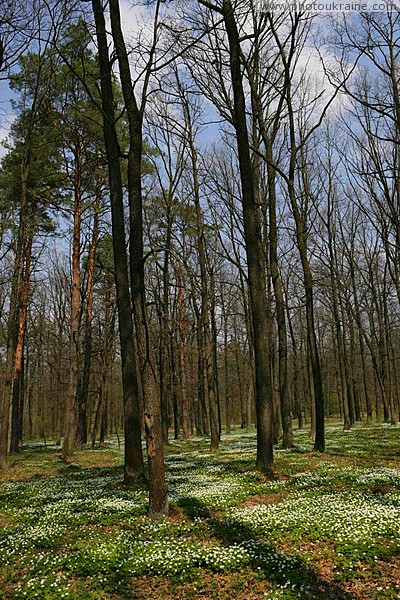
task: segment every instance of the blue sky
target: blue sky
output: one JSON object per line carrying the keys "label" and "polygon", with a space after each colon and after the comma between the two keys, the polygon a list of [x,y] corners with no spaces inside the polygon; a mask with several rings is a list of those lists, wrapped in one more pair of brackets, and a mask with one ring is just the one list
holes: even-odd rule
{"label": "blue sky", "polygon": [[[0,143],[3,141],[8,134],[13,117],[12,113],[12,109],[10,104],[10,100],[12,96],[12,93],[9,88],[6,80],[0,80]],[[4,155],[6,151],[4,147],[0,145],[0,158]]]}

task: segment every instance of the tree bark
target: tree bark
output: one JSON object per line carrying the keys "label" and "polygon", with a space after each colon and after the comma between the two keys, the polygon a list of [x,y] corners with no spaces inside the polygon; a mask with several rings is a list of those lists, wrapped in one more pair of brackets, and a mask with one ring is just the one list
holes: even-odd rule
{"label": "tree bark", "polygon": [[75,444],[77,431],[78,415],[77,399],[80,364],[80,348],[79,333],[81,302],[80,257],[81,220],[82,204],[82,182],[81,163],[82,141],[80,137],[76,142],[74,156],[74,209],[72,255],[71,307],[70,312],[69,353],[69,379],[66,400],[64,439],[61,456],[65,459],[72,454]]}
{"label": "tree bark", "polygon": [[268,325],[265,266],[255,200],[253,167],[251,162],[246,115],[246,109],[240,58],[241,53],[239,35],[231,0],[222,0],[222,14],[228,38],[231,76],[233,93],[233,110],[238,154],[242,196],[244,231],[247,261],[253,333],[255,363],[257,434],[257,468],[266,475],[271,475],[273,468],[273,445],[272,441],[273,395],[270,368],[270,331]]}
{"label": "tree bark", "polygon": [[[118,316],[119,334],[121,349],[122,375],[124,405],[125,437],[125,483],[130,484],[144,481],[144,473],[143,456],[141,440],[141,421],[136,360],[134,346],[134,334],[128,272],[128,264],[125,245],[125,227],[123,203],[123,193],[120,160],[120,149],[117,137],[115,121],[111,66],[108,51],[108,44],[105,21],[101,0],[91,0],[95,19],[101,79],[101,85],[104,135],[107,156],[111,203],[114,263]],[[104,411],[107,408],[104,402]]]}
{"label": "tree bark", "polygon": [[10,451],[18,451],[22,442],[22,432],[23,410],[24,405],[23,396],[23,363],[25,343],[25,337],[28,313],[30,286],[31,264],[33,238],[31,235],[26,242],[24,265],[24,270],[22,280],[22,296],[20,300],[17,337],[14,357],[13,378],[12,421],[11,442]]}
{"label": "tree bark", "polygon": [[77,405],[78,409],[78,414],[76,438],[76,445],[81,446],[87,443],[87,408],[89,392],[89,387],[91,371],[93,329],[92,325],[93,313],[94,284],[95,262],[99,224],[99,215],[101,190],[98,190],[94,213],[92,238],[89,251],[88,262],[88,271],[85,326],[84,355],[84,360],[82,380],[79,392]]}
{"label": "tree bark", "polygon": [[154,351],[152,344],[146,300],[144,271],[142,186],[141,180],[142,172],[143,137],[143,107],[138,107],[132,85],[129,61],[121,26],[119,0],[110,0],[110,13],[111,27],[119,68],[122,89],[129,128],[128,173],[128,186],[130,225],[129,246],[132,299],[136,329],[136,337],[141,376],[144,411],[144,418],[149,474],[149,513],[154,516],[165,515],[168,511],[168,501],[165,473],[160,400],[157,388]]}

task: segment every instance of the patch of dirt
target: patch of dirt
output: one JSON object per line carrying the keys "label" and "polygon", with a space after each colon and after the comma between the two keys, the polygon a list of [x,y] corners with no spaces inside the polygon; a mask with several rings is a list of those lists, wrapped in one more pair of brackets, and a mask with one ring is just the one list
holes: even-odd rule
{"label": "patch of dirt", "polygon": [[309,564],[316,572],[321,583],[330,586],[338,586],[348,598],[363,600],[393,599],[400,597],[400,556],[391,557],[388,561],[378,560],[373,564],[359,562],[354,568],[352,574],[344,579],[340,576],[340,572],[337,568],[335,560],[336,556],[333,544],[328,541],[315,541],[303,540],[297,543],[289,539],[283,544],[279,544],[278,549],[288,555],[295,553],[311,556]]}
{"label": "patch of dirt", "polygon": [[244,501],[240,506],[243,507],[251,507],[261,505],[270,504],[274,504],[284,499],[289,495],[288,492],[281,491],[283,492],[279,492],[262,495],[256,495],[247,497]]}
{"label": "patch of dirt", "polygon": [[372,568],[369,564],[359,563],[354,574],[353,580],[342,582],[343,589],[350,593],[356,598],[361,600],[370,599],[394,599],[400,597],[400,557],[393,557],[387,561],[378,560]]}
{"label": "patch of dirt", "polygon": [[168,520],[170,520],[173,522],[179,523],[183,521],[187,521],[187,518],[184,511],[179,507],[175,506],[171,506],[169,507],[168,516]]}
{"label": "patch of dirt", "polygon": [[10,526],[12,522],[9,518],[4,515],[3,516],[0,512],[0,529],[4,529]]}
{"label": "patch of dirt", "polygon": [[152,576],[135,579],[130,590],[132,599],[155,600],[182,600],[199,599],[210,600],[214,599],[225,600],[258,600],[263,597],[264,593],[272,589],[269,582],[257,578],[253,573],[245,571],[228,574],[202,574],[191,582],[178,583],[166,578],[161,578]]}

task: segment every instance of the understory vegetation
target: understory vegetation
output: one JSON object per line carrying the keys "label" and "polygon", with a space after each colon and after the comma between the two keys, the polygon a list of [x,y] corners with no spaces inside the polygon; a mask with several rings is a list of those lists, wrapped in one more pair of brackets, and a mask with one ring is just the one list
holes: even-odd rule
{"label": "understory vegetation", "polygon": [[288,450],[276,449],[276,478],[270,482],[253,469],[256,439],[254,432],[237,432],[223,437],[219,453],[210,454],[206,441],[199,438],[171,442],[166,459],[171,516],[153,521],[146,516],[148,496],[145,486],[127,487],[122,484],[122,450],[112,439],[103,449],[78,451],[70,463],[61,462],[57,446],[32,444],[13,457],[10,468],[1,474],[0,499],[0,586],[2,599],[87,600],[138,598],[291,598],[372,599],[400,598],[400,449],[398,428],[384,425],[360,426],[350,432],[343,432],[339,425],[329,425],[327,432],[327,454],[309,453],[308,433],[304,430],[295,431],[295,448]]}

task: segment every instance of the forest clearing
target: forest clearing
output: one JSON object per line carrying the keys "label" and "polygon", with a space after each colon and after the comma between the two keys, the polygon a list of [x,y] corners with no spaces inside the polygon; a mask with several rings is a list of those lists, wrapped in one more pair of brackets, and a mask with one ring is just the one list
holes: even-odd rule
{"label": "forest clearing", "polygon": [[60,449],[51,444],[31,444],[15,457],[8,471],[2,474],[0,490],[0,586],[2,599],[90,600],[222,598],[255,599],[400,599],[400,475],[399,428],[384,425],[360,426],[350,432],[343,432],[341,425],[327,425],[327,454],[309,453],[309,432],[295,430],[295,447],[289,450],[275,449],[276,478],[270,482],[253,469],[255,453],[255,432],[236,432],[222,437],[219,454],[210,453],[204,439],[172,441],[166,456],[166,470],[170,501],[170,516],[154,521],[147,517],[148,492],[144,486],[123,486],[122,452],[113,438],[102,449],[81,450],[68,465],[60,460]]}

